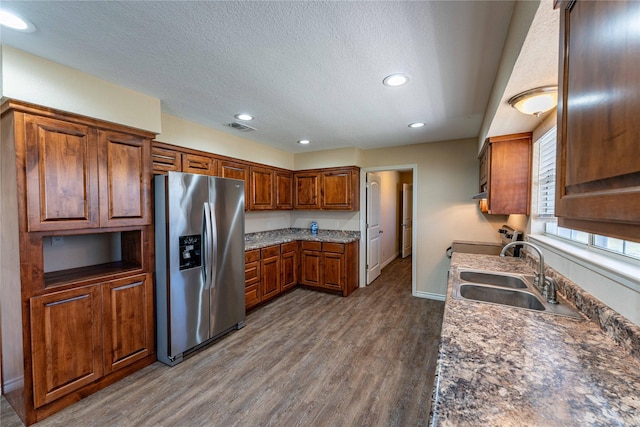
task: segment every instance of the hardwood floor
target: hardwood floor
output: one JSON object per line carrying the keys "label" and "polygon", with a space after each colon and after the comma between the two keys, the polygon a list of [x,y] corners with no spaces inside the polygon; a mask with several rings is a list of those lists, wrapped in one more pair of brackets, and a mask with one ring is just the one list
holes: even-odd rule
{"label": "hardwood floor", "polygon": [[[410,258],[395,260],[382,271],[382,275],[367,288],[360,288],[347,298],[299,288],[248,314],[245,327],[186,359],[183,363],[171,368],[158,362],[36,424],[40,426],[392,426],[427,425],[444,303],[411,296],[411,262]],[[3,397],[1,419],[3,427],[23,426]]]}

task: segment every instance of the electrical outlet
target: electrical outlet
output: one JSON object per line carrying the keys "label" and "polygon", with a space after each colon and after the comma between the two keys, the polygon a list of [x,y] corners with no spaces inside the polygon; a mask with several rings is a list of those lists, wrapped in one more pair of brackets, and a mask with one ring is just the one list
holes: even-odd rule
{"label": "electrical outlet", "polygon": [[62,236],[52,236],[51,239],[51,245],[54,246],[59,246],[64,244],[64,237]]}

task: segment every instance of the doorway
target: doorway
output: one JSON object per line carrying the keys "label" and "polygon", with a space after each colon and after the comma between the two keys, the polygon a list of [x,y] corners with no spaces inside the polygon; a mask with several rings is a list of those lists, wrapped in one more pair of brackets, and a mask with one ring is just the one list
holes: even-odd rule
{"label": "doorway", "polygon": [[411,264],[411,270],[412,296],[416,291],[416,266],[414,260],[415,249],[413,245],[415,238],[416,228],[412,221],[415,216],[415,187],[416,165],[404,165],[387,167],[363,168],[361,174],[362,201],[361,206],[365,207],[365,212],[361,212],[361,272],[361,286],[372,284],[380,274],[380,270],[397,258],[406,258]]}

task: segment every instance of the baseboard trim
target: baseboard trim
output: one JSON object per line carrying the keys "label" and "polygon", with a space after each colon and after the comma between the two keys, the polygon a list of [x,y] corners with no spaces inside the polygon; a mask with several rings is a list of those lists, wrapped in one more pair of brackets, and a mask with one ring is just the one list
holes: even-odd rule
{"label": "baseboard trim", "polygon": [[397,258],[400,254],[401,253],[397,252],[392,256],[390,257],[385,261],[381,264],[381,270]]}
{"label": "baseboard trim", "polygon": [[418,297],[422,298],[435,300],[440,301],[445,301],[446,297],[446,295],[430,293],[431,292],[417,291],[416,290],[415,296]]}

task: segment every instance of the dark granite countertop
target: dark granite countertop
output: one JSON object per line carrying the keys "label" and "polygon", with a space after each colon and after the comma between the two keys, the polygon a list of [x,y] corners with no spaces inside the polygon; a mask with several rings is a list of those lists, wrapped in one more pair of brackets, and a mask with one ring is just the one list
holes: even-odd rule
{"label": "dark granite countertop", "polygon": [[302,240],[309,241],[344,243],[349,243],[360,239],[360,231],[319,230],[317,234],[311,234],[310,229],[290,228],[288,229],[283,229],[263,232],[251,233],[245,235],[245,251],[289,242]]}
{"label": "dark granite countertop", "polygon": [[[452,258],[432,407],[432,425],[437,426],[633,426],[640,426],[640,360],[604,332],[595,322],[520,309],[452,298],[453,283],[459,268],[465,268],[531,274],[535,272],[523,259],[471,254],[454,253]],[[639,328],[632,326],[635,334]],[[630,339],[638,340],[638,334]]]}

